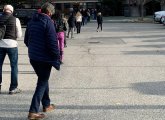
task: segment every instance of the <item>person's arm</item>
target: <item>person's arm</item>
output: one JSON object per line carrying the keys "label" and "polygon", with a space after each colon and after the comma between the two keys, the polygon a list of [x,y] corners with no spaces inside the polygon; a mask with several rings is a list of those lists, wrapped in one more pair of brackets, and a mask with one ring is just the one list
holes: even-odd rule
{"label": "person's arm", "polygon": [[17,38],[21,38],[22,36],[22,30],[20,21],[17,17],[16,19],[16,36]]}
{"label": "person's arm", "polygon": [[28,36],[29,38],[28,33],[28,24],[25,32],[24,40],[24,44],[28,47],[28,42],[29,44],[28,40]]}
{"label": "person's arm", "polygon": [[58,41],[56,35],[56,31],[52,21],[48,21],[47,26],[46,30],[47,29],[46,35],[47,34],[46,36],[47,40],[46,44],[48,49],[49,49],[50,54],[51,54],[54,59],[60,59],[59,49],[58,45]]}

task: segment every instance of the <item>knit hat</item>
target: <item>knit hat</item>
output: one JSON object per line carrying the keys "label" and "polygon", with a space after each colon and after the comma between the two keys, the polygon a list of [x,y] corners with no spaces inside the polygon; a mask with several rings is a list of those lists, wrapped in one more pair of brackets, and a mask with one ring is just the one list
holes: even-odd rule
{"label": "knit hat", "polygon": [[5,5],[3,11],[4,12],[8,12],[13,13],[14,8],[12,7],[14,6],[9,5]]}

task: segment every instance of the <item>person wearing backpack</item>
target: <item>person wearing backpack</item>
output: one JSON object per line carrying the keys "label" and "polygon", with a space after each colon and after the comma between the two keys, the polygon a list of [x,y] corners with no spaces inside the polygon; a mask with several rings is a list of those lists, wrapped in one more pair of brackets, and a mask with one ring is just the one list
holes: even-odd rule
{"label": "person wearing backpack", "polygon": [[76,21],[76,16],[75,18],[74,12],[72,12],[69,17],[68,20],[69,29],[68,32],[67,37],[68,39],[71,31],[71,38],[75,38],[73,37],[73,33]]}
{"label": "person wearing backpack", "polygon": [[53,19],[56,30],[58,43],[59,44],[60,56],[60,63],[63,64],[63,60],[64,48],[64,38],[65,40],[64,36],[65,38],[64,31],[65,31],[64,28],[65,28],[64,23],[62,18],[62,14],[61,16],[60,12],[57,12],[56,14],[52,16],[52,20]]}
{"label": "person wearing backpack", "polygon": [[0,25],[4,25],[6,26],[6,30],[5,33],[4,38],[0,40],[0,91],[1,93],[2,76],[2,68],[4,60],[6,55],[8,55],[10,61],[11,71],[11,81],[9,89],[9,94],[14,94],[19,93],[22,91],[16,87],[18,87],[18,44],[16,40],[16,39],[21,37],[22,36],[22,32],[20,20],[12,15],[14,10],[13,6],[9,5],[5,5],[3,9],[3,14],[4,15],[0,16]]}

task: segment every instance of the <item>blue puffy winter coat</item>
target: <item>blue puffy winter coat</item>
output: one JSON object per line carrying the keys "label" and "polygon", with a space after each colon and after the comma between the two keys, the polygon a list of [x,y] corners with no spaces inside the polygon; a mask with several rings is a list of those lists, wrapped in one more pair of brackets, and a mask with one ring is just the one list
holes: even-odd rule
{"label": "blue puffy winter coat", "polygon": [[58,41],[57,41],[55,28],[53,22],[50,17],[44,14],[40,13],[36,13],[33,17],[31,21],[28,23],[27,28],[25,34],[24,42],[28,48],[28,50],[29,58],[36,61],[47,62],[51,63],[54,67],[55,66],[59,64],[60,57],[58,45]]}

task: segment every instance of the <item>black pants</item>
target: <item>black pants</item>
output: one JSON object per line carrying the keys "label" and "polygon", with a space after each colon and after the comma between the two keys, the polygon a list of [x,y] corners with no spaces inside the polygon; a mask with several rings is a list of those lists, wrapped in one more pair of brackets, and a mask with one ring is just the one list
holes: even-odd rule
{"label": "black pants", "polygon": [[100,27],[102,32],[102,23],[98,23],[97,31]]}
{"label": "black pants", "polygon": [[34,113],[38,113],[39,111],[40,102],[42,103],[43,107],[46,107],[50,105],[49,90],[49,85],[48,81],[50,76],[52,66],[49,63],[43,62],[38,61],[30,60],[30,62],[34,70],[38,77],[38,79],[36,89],[33,96],[31,104],[29,111],[30,112]]}
{"label": "black pants", "polygon": [[77,24],[77,34],[80,33],[81,29],[81,22],[77,22],[76,26]]}

